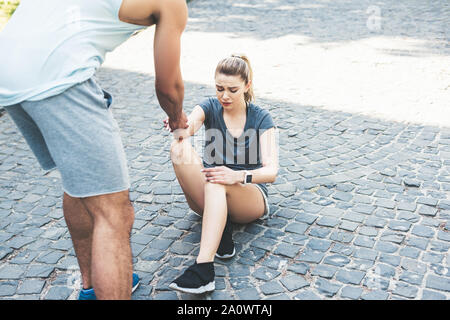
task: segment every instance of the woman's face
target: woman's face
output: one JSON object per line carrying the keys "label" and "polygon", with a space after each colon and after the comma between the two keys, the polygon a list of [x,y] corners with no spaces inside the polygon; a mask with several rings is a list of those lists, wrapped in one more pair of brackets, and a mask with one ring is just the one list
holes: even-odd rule
{"label": "woman's face", "polygon": [[216,87],[216,94],[218,99],[221,104],[225,109],[229,109],[240,106],[245,103],[244,93],[248,91],[250,84],[246,85],[243,79],[238,75],[226,75],[221,73],[217,73],[215,77]]}

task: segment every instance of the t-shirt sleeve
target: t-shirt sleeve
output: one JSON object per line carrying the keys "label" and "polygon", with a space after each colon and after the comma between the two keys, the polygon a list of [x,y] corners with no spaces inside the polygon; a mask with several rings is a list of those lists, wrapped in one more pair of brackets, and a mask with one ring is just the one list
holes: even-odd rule
{"label": "t-shirt sleeve", "polygon": [[268,111],[264,109],[261,109],[260,116],[259,126],[258,127],[260,134],[264,133],[267,130],[271,128],[276,127],[272,117]]}
{"label": "t-shirt sleeve", "polygon": [[203,110],[205,114],[205,118],[204,123],[205,127],[209,127],[210,123],[211,123],[210,118],[213,112],[212,111],[213,106],[212,99],[210,98],[206,98],[208,99],[203,100],[199,105]]}

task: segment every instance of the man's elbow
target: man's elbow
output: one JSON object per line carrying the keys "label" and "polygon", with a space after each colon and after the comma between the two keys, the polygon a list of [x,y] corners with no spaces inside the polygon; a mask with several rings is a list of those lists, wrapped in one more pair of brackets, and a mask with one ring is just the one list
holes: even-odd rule
{"label": "man's elbow", "polygon": [[178,81],[169,83],[168,82],[160,81],[155,81],[155,89],[158,96],[162,96],[168,98],[178,97],[184,93],[184,86],[183,82]]}

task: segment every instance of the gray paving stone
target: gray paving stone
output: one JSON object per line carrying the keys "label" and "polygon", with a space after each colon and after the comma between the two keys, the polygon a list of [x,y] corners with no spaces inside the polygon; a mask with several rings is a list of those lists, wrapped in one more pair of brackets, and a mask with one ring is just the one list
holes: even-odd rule
{"label": "gray paving stone", "polygon": [[310,285],[310,283],[302,277],[298,275],[289,275],[280,279],[281,284],[285,287],[291,292],[302,288]]}
{"label": "gray paving stone", "polygon": [[360,204],[353,207],[353,210],[357,212],[365,215],[369,215],[373,213],[375,211],[376,207],[371,205],[364,204]]}
{"label": "gray paving stone", "polygon": [[261,296],[256,289],[257,288],[246,288],[241,290],[235,291],[236,296],[241,300],[260,300],[261,298]]}
{"label": "gray paving stone", "polygon": [[1,247],[0,245],[0,260],[6,257],[14,251],[12,248],[8,247]]}
{"label": "gray paving stone", "polygon": [[430,238],[434,236],[435,232],[436,231],[432,228],[420,225],[415,225],[412,230],[411,233],[417,236],[422,237]]}
{"label": "gray paving stone", "polygon": [[334,243],[333,247],[330,250],[330,252],[344,255],[349,256],[353,253],[354,249],[352,246],[339,243]]}
{"label": "gray paving stone", "polygon": [[440,252],[446,252],[450,251],[450,243],[445,242],[441,241],[433,241],[432,239],[430,250]]}
{"label": "gray paving stone", "polygon": [[266,266],[273,269],[278,270],[282,264],[286,263],[286,259],[278,256],[269,256],[262,261],[261,265]]}
{"label": "gray paving stone", "polygon": [[375,243],[375,240],[372,238],[364,236],[357,236],[354,241],[354,245],[362,247],[370,248],[374,248],[373,247]]}
{"label": "gray paving stone", "polygon": [[73,289],[61,286],[55,286],[50,288],[48,292],[43,299],[48,300],[67,300],[72,293]]}
{"label": "gray paving stone", "polygon": [[375,249],[381,252],[388,253],[395,253],[399,248],[399,246],[390,242],[384,241],[377,241],[376,246],[375,244]]}
{"label": "gray paving stone", "polygon": [[433,217],[437,215],[438,209],[435,207],[434,207],[427,205],[423,205],[419,207],[418,213],[425,216],[431,216]]}
{"label": "gray paving stone", "polygon": [[427,268],[426,264],[420,262],[415,259],[413,259],[403,258],[401,264],[402,269],[409,271],[410,271],[421,274],[425,274]]}
{"label": "gray paving stone", "polygon": [[325,257],[324,262],[326,264],[328,264],[334,266],[341,267],[347,265],[351,260],[347,256],[343,255],[332,255]]}
{"label": "gray paving stone", "polygon": [[310,225],[311,224],[317,219],[317,216],[312,214],[305,213],[303,212],[304,213],[299,213],[295,218],[296,221],[305,223]]}
{"label": "gray paving stone", "polygon": [[322,265],[318,265],[312,270],[311,275],[315,276],[319,276],[324,278],[329,279],[333,278],[338,269],[335,267]]}
{"label": "gray paving stone", "polygon": [[438,264],[442,262],[445,257],[444,255],[432,252],[424,252],[422,256],[422,261],[431,263],[436,264]]}
{"label": "gray paving stone", "polygon": [[315,282],[314,286],[319,292],[327,297],[333,297],[339,290],[342,286],[342,285],[337,284],[321,278],[317,278]]}
{"label": "gray paving stone", "polygon": [[323,299],[311,290],[304,290],[297,294],[294,298],[296,300],[321,300]]}
{"label": "gray paving stone", "polygon": [[416,203],[406,202],[401,202],[397,204],[397,209],[400,210],[408,211],[413,212],[415,211],[417,207]]}
{"label": "gray paving stone", "polygon": [[377,251],[370,249],[362,248],[355,250],[355,251],[353,255],[354,257],[363,259],[368,260],[374,261],[376,258],[378,254]]}
{"label": "gray paving stone", "polygon": [[290,223],[292,224],[288,224],[288,225],[285,229],[286,232],[290,232],[300,234],[304,234],[306,230],[307,230],[309,226],[308,224],[300,223]]}
{"label": "gray paving stone", "polygon": [[313,238],[309,240],[306,247],[314,251],[326,252],[330,247],[332,243],[332,242],[328,240],[316,239]]}
{"label": "gray paving stone", "polygon": [[229,273],[230,277],[236,276],[248,276],[250,275],[250,271],[248,267],[234,264],[231,264],[228,268]]}
{"label": "gray paving stone", "polygon": [[409,284],[414,285],[421,285],[422,281],[424,277],[422,274],[418,274],[413,272],[408,271],[404,271],[399,278],[399,280],[406,282]]}
{"label": "gray paving stone", "polygon": [[356,285],[360,284],[365,275],[365,273],[360,271],[356,271],[342,270],[342,269],[337,272],[336,276],[336,280],[346,284],[352,284]]}
{"label": "gray paving stone", "polygon": [[441,230],[439,230],[437,234],[437,237],[439,240],[448,241],[450,242],[450,232],[445,232]]}
{"label": "gray paving stone", "polygon": [[383,228],[387,223],[386,219],[378,218],[379,217],[369,216],[365,222],[365,225],[369,227]]}
{"label": "gray paving stone", "polygon": [[288,264],[288,268],[287,269],[288,271],[292,271],[299,274],[304,275],[306,274],[310,267],[307,265],[308,264],[295,262],[291,264]]}
{"label": "gray paving stone", "polygon": [[149,243],[149,247],[152,248],[161,250],[165,250],[169,248],[172,244],[174,241],[170,239],[154,239]]}
{"label": "gray paving stone", "polygon": [[366,218],[366,216],[365,215],[353,212],[348,212],[341,218],[344,220],[346,220],[357,223],[362,223]]}
{"label": "gray paving stone", "polygon": [[401,221],[391,220],[388,225],[389,228],[395,231],[399,231],[406,232],[410,229],[411,225],[411,223],[406,221]]}
{"label": "gray paving stone", "polygon": [[34,264],[30,265],[24,276],[28,278],[48,278],[53,271],[55,270],[55,266],[49,265],[43,265]]}
{"label": "gray paving stone", "polygon": [[420,254],[420,250],[417,249],[412,247],[407,246],[401,249],[400,249],[399,253],[402,257],[403,256],[411,258],[416,259],[418,258]]}
{"label": "gray paving stone", "polygon": [[323,252],[315,251],[310,249],[306,249],[306,250],[302,252],[298,258],[296,260],[303,262],[306,262],[319,263],[322,259],[324,255],[324,253]]}
{"label": "gray paving stone", "polygon": [[413,237],[409,237],[411,238],[406,239],[406,243],[408,246],[416,248],[421,250],[425,250],[427,247],[429,243],[429,240],[424,238]]}
{"label": "gray paving stone", "polygon": [[346,232],[345,231],[341,232],[336,231],[331,234],[330,239],[336,241],[345,243],[349,243],[353,240],[354,236],[352,233]]}
{"label": "gray paving stone", "polygon": [[318,224],[316,225],[327,227],[333,227],[337,226],[340,222],[340,221],[338,218],[326,216],[321,218],[316,222]]}
{"label": "gray paving stone", "polygon": [[173,291],[164,291],[154,294],[153,298],[153,300],[179,300],[177,294]]}
{"label": "gray paving stone", "polygon": [[24,268],[23,266],[15,265],[6,265],[6,264],[1,267],[0,268],[0,279],[6,280],[10,280],[21,279],[23,274],[24,274]]}
{"label": "gray paving stone", "polygon": [[432,275],[431,274],[426,277],[426,287],[432,289],[439,290],[447,292],[450,292],[450,279],[448,278]]}
{"label": "gray paving stone", "polygon": [[262,237],[260,237],[251,242],[251,245],[257,248],[262,249],[268,251],[272,251],[276,244],[276,241],[273,240],[268,238]]}
{"label": "gray paving stone", "polygon": [[353,232],[358,228],[360,224],[358,223],[353,222],[349,221],[344,221],[339,225],[339,229],[345,230],[346,231]]}
{"label": "gray paving stone", "polygon": [[424,300],[445,300],[447,299],[445,295],[441,293],[429,290],[423,290],[422,297],[421,299]]}
{"label": "gray paving stone", "polygon": [[11,248],[15,249],[19,249],[26,245],[31,243],[35,241],[36,239],[29,237],[27,237],[17,236],[13,238],[5,243],[5,245]]}
{"label": "gray paving stone", "polygon": [[254,287],[254,284],[252,284],[249,277],[230,277],[229,280],[229,282],[233,290],[240,290]]}
{"label": "gray paving stone", "polygon": [[18,282],[16,281],[1,281],[0,284],[0,297],[6,297],[13,296],[16,292],[18,286]]}
{"label": "gray paving stone", "polygon": [[283,243],[281,243],[281,244],[277,246],[274,252],[274,254],[278,254],[284,256],[286,256],[290,258],[294,258],[298,253],[301,249],[301,247],[299,246]]}
{"label": "gray paving stone", "polygon": [[266,252],[265,250],[260,249],[252,247],[249,248],[245,250],[240,252],[239,251],[239,255],[244,258],[249,259],[256,262],[260,260],[265,256]]}
{"label": "gray paving stone", "polygon": [[343,287],[340,294],[342,298],[346,298],[350,299],[355,300],[359,299],[362,293],[363,293],[363,289],[361,288],[349,286],[345,286],[347,287]]}
{"label": "gray paving stone", "polygon": [[45,281],[41,280],[37,280],[29,279],[23,282],[19,287],[17,291],[17,294],[40,294],[45,284]]}
{"label": "gray paving stone", "polygon": [[401,233],[388,231],[384,231],[386,232],[383,232],[380,238],[381,241],[384,241],[391,242],[396,244],[400,244],[404,241],[405,235]]}
{"label": "gray paving stone", "polygon": [[48,264],[56,264],[64,255],[64,253],[55,251],[49,251],[41,254],[36,260],[36,262]]}
{"label": "gray paving stone", "polygon": [[393,289],[393,294],[399,295],[407,298],[411,298],[411,299],[416,297],[418,292],[418,288],[414,286],[409,285],[405,283],[399,282],[398,281],[394,290]]}
{"label": "gray paving stone", "polygon": [[314,227],[310,229],[309,234],[310,236],[320,238],[326,238],[331,232],[332,231],[328,228],[318,227]]}
{"label": "gray paving stone", "polygon": [[361,297],[362,300],[387,300],[389,296],[388,292],[381,290],[376,290],[366,293],[362,294]]}
{"label": "gray paving stone", "polygon": [[272,269],[264,267],[262,267],[255,270],[252,275],[257,279],[268,281],[272,280],[277,277],[281,273],[278,271],[276,271]]}

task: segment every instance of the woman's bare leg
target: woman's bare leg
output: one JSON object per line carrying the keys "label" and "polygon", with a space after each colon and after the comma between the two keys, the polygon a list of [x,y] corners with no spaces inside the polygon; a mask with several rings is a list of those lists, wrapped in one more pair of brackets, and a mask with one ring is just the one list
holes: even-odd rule
{"label": "woman's bare leg", "polygon": [[219,246],[225,226],[227,217],[227,210],[226,187],[225,185],[210,183],[209,182],[205,184],[205,200],[203,213],[202,228],[200,246],[200,250],[197,259],[197,263],[212,262]]}
{"label": "woman's bare leg", "polygon": [[189,207],[198,214],[202,215],[204,203],[204,186],[206,182],[204,175],[201,171],[203,168],[202,161],[191,144],[189,139],[184,139],[181,141],[174,140],[171,146],[171,158],[175,174],[180,185],[183,191]]}
{"label": "woman's bare leg", "polygon": [[206,182],[204,175],[200,170],[203,168],[200,158],[188,140],[173,141],[171,148],[171,157],[175,173],[189,205],[191,209],[199,214],[203,214],[201,242],[197,263],[213,261],[222,236],[228,213],[232,221],[239,223],[248,223],[259,218],[264,214],[265,206],[264,199],[259,189],[255,186],[250,184],[246,185],[237,184],[231,185],[225,185]]}

